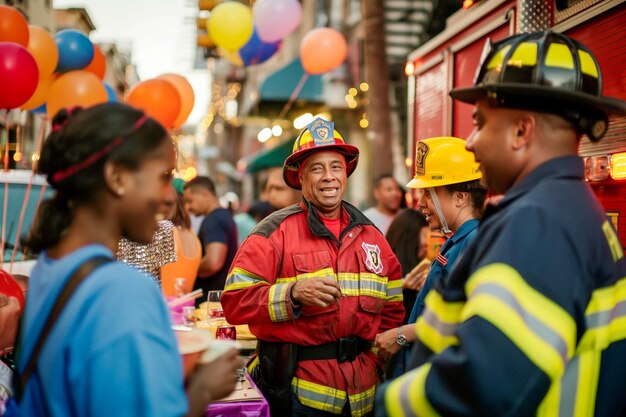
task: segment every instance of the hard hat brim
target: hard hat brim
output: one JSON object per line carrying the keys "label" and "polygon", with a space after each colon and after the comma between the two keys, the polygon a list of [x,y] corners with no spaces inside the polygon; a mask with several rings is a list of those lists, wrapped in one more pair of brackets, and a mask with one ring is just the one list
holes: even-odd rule
{"label": "hard hat brim", "polygon": [[475,176],[466,178],[465,177],[462,181],[456,180],[453,178],[445,180],[428,180],[424,178],[414,178],[406,184],[406,187],[416,189],[424,189],[429,188],[449,185],[462,183],[481,179],[482,175],[479,171]]}
{"label": "hard hat brim", "polygon": [[283,177],[287,185],[296,190],[301,190],[301,185],[298,176],[298,171],[301,163],[312,154],[316,152],[327,151],[335,151],[345,156],[346,160],[346,173],[348,177],[354,172],[358,163],[359,149],[353,145],[345,144],[333,144],[331,145],[324,145],[298,151],[289,156],[285,161],[283,167]]}
{"label": "hard hat brim", "polygon": [[499,107],[526,109],[558,115],[564,113],[564,107],[577,110],[582,113],[589,110],[603,113],[607,115],[614,115],[621,116],[626,115],[626,102],[609,97],[599,96],[560,89],[554,87],[523,84],[489,84],[451,90],[449,94],[453,99],[474,105],[478,100],[485,98],[495,98]]}

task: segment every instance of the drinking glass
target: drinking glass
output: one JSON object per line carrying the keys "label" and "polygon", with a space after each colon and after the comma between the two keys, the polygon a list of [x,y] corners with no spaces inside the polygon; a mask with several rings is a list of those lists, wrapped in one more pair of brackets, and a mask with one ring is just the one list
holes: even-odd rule
{"label": "drinking glass", "polygon": [[209,321],[211,320],[222,319],[224,318],[224,314],[221,303],[221,298],[223,291],[209,291],[207,299],[207,316]]}
{"label": "drinking glass", "polygon": [[236,340],[236,327],[233,325],[219,325],[221,326],[217,326],[216,333],[216,339]]}
{"label": "drinking glass", "polygon": [[194,326],[196,321],[195,308],[194,306],[184,306],[182,309],[182,316],[183,324],[188,327],[192,327]]}

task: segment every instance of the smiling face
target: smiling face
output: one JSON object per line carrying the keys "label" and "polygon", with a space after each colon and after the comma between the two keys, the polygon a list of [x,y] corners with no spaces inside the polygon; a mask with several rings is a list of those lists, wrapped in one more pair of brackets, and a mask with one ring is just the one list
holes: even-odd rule
{"label": "smiling face", "polygon": [[157,222],[165,195],[171,187],[171,180],[174,167],[174,150],[171,141],[165,141],[155,150],[153,155],[147,156],[137,171],[126,172],[125,190],[120,218],[123,236],[132,241],[140,243],[149,243],[158,227]]}
{"label": "smiling face", "polygon": [[384,212],[394,214],[400,211],[403,194],[397,182],[392,178],[383,178],[374,190],[374,196],[378,204],[379,209]]}
{"label": "smiling face", "polygon": [[[441,220],[439,214],[436,209],[432,198],[430,189],[420,189],[418,192],[418,206],[422,212],[426,217],[426,219],[430,226],[431,230],[440,230],[442,226]],[[451,227],[449,222],[451,218],[457,216],[450,216],[456,212],[452,194],[444,187],[436,187],[434,189],[437,195],[443,214],[445,217],[449,227]]]}
{"label": "smiling face", "polygon": [[339,153],[334,151],[320,151],[314,153],[305,160],[300,175],[300,180],[302,187],[302,193],[305,198],[319,210],[321,215],[328,218],[335,218],[339,217],[342,198],[346,190],[347,182],[346,164],[345,157]]}

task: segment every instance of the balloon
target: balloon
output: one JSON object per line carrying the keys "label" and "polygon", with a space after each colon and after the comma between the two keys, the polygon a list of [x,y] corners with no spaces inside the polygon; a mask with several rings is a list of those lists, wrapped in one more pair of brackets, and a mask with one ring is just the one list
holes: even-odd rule
{"label": "balloon", "polygon": [[39,72],[35,60],[25,47],[13,42],[0,42],[0,109],[10,109],[18,107],[25,103],[34,94],[39,78]]}
{"label": "balloon", "polygon": [[53,82],[48,94],[47,105],[48,116],[52,117],[61,109],[76,106],[80,106],[85,108],[97,104],[107,102],[107,93],[102,81],[97,78],[93,73],[82,70],[75,70],[63,74]]}
{"label": "balloon", "polygon": [[277,52],[280,47],[281,43],[280,41],[272,43],[268,43],[261,40],[255,28],[251,38],[239,51],[240,58],[244,65],[255,65],[266,61]]}
{"label": "balloon", "polygon": [[44,75],[40,75],[39,80],[35,90],[31,97],[23,104],[20,107],[21,109],[26,110],[31,110],[37,108],[46,103],[47,97],[51,86],[54,80],[54,76],[52,74]]}
{"label": "balloon", "polygon": [[226,2],[220,4],[213,9],[207,23],[207,29],[209,34],[215,45],[233,51],[235,51],[242,47],[251,37],[253,30],[253,18],[250,8],[240,3],[234,2]]}
{"label": "balloon", "polygon": [[52,35],[48,31],[38,26],[30,25],[28,26],[29,34],[29,39],[27,48],[37,63],[40,75],[41,76],[52,74],[57,66],[59,57],[58,48]]}
{"label": "balloon", "polygon": [[34,114],[45,114],[47,111],[46,103],[30,111]]}
{"label": "balloon", "polygon": [[262,41],[272,43],[280,40],[294,31],[301,21],[302,9],[299,1],[295,0],[259,0],[254,3],[253,8],[255,26]]}
{"label": "balloon", "polygon": [[74,29],[66,29],[60,31],[54,35],[54,39],[57,45],[59,53],[59,60],[57,70],[59,72],[64,72],[72,70],[81,69],[85,68],[92,60],[94,56],[94,50],[93,45],[86,35],[79,31]]}
{"label": "balloon", "polygon": [[118,97],[116,92],[112,86],[108,83],[107,82],[103,82],[103,84],[107,92],[108,100],[108,102],[119,102]]}
{"label": "balloon", "polygon": [[339,65],[345,60],[347,53],[347,44],[343,36],[336,30],[329,28],[316,28],[307,33],[302,39],[300,45],[300,52],[302,65],[306,72],[310,74],[321,74],[330,71]]}
{"label": "balloon", "polygon": [[106,59],[99,46],[94,44],[93,47],[94,53],[92,61],[87,65],[84,69],[93,73],[101,79],[104,79],[105,74],[106,70]]}
{"label": "balloon", "polygon": [[194,99],[195,101],[194,91],[191,85],[186,78],[180,75],[168,73],[160,75],[157,79],[163,79],[171,83],[176,89],[180,96],[181,103],[180,110],[178,115],[173,123],[174,128],[180,127],[184,123],[194,107]]}
{"label": "balloon", "polygon": [[232,64],[238,67],[243,67],[244,64],[239,53],[239,51],[234,51],[228,50],[224,48],[218,48],[221,57],[224,58]]}
{"label": "balloon", "polygon": [[147,114],[157,120],[167,128],[172,128],[174,122],[177,118],[180,112],[181,106],[181,100],[180,95],[174,86],[168,81],[161,79],[151,79],[139,83],[134,86],[126,97],[126,102],[131,105],[142,110]]}
{"label": "balloon", "polygon": [[29,35],[28,24],[23,14],[18,9],[0,4],[0,42],[13,42],[25,47],[27,47],[29,40]]}

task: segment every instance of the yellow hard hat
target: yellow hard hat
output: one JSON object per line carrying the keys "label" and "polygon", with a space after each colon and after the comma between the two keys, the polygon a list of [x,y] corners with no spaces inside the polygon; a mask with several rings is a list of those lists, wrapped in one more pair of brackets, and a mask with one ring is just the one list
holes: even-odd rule
{"label": "yellow hard hat", "polygon": [[416,149],[414,165],[414,178],[408,183],[407,187],[420,189],[467,182],[480,179],[482,175],[478,165],[475,161],[473,154],[465,149],[465,141],[455,137],[436,137],[419,141],[416,145]]}
{"label": "yellow hard hat", "polygon": [[300,166],[312,153],[320,151],[335,151],[345,156],[346,161],[346,170],[347,176],[350,176],[357,166],[359,154],[358,148],[352,145],[346,144],[342,136],[334,128],[334,123],[330,122],[318,117],[304,129],[296,139],[294,143],[292,154],[285,160],[283,168],[283,177],[287,185],[292,188],[300,190],[301,186],[298,174]]}

